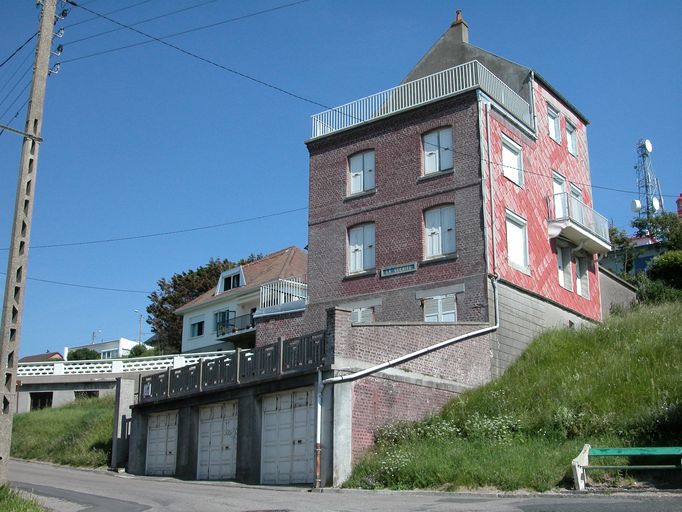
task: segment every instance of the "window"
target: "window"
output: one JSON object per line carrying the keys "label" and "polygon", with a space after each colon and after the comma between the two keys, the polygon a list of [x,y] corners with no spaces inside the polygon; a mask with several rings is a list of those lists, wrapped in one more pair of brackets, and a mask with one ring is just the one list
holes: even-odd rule
{"label": "window", "polygon": [[372,323],[374,319],[374,307],[360,307],[352,310],[352,323]]}
{"label": "window", "polygon": [[369,150],[354,155],[349,158],[350,184],[350,194],[353,194],[371,190],[375,188],[375,155],[374,150]]}
{"label": "window", "polygon": [[368,223],[351,228],[348,232],[349,240],[349,272],[350,274],[366,271],[375,267],[375,227],[374,223]]}
{"label": "window", "polygon": [[518,185],[521,186],[523,182],[523,160],[521,147],[510,139],[503,135],[502,138],[502,157],[503,175]]}
{"label": "window", "polygon": [[569,290],[572,290],[572,285],[573,279],[571,262],[572,256],[572,252],[570,247],[557,246],[558,279],[560,286]]}
{"label": "window", "polygon": [[204,320],[194,320],[190,319],[190,337],[196,337],[203,336],[204,332]]}
{"label": "window", "polygon": [[566,196],[566,181],[564,177],[554,172],[552,174],[553,180],[552,184],[553,188],[554,219],[561,219],[567,217],[568,213],[567,197]]}
{"label": "window", "polygon": [[576,264],[576,292],[583,297],[589,298],[589,277],[588,268],[589,266],[587,257],[581,256],[575,258]]}
{"label": "window", "polygon": [[449,294],[447,295],[443,295],[425,298],[423,304],[425,322],[457,322],[456,305],[455,294]]}
{"label": "window", "polygon": [[570,184],[570,206],[569,210],[571,214],[571,218],[582,225],[584,218],[584,207],[582,201],[582,192],[580,188],[573,184]]}
{"label": "window", "polygon": [[550,137],[559,143],[561,142],[560,121],[560,117],[559,112],[552,107],[548,105],[548,113],[549,133]]}
{"label": "window", "polygon": [[568,151],[573,155],[577,155],[577,146],[576,133],[576,129],[574,125],[567,121],[566,124],[566,134]]}
{"label": "window", "polygon": [[424,161],[424,175],[447,170],[453,168],[452,134],[452,129],[448,127],[429,132],[423,135],[422,138]]}
{"label": "window", "polygon": [[53,407],[52,406],[53,392],[32,392],[29,394],[31,403],[30,407],[30,411]]}
{"label": "window", "polygon": [[74,396],[75,400],[85,400],[99,397],[99,391],[97,390],[83,390],[79,391],[74,391]]}
{"label": "window", "polygon": [[510,264],[522,270],[527,271],[529,266],[529,260],[527,238],[527,221],[507,210],[506,219],[506,231],[508,260]]}
{"label": "window", "polygon": [[224,277],[223,282],[223,291],[227,291],[236,288],[240,287],[240,273]]}
{"label": "window", "polygon": [[455,210],[454,205],[445,205],[424,211],[425,243],[425,248],[426,258],[432,258],[454,253],[456,248],[455,237]]}
{"label": "window", "polygon": [[118,352],[117,348],[112,350],[106,350],[101,352],[100,354],[100,358],[103,359],[113,359],[117,357],[118,357]]}

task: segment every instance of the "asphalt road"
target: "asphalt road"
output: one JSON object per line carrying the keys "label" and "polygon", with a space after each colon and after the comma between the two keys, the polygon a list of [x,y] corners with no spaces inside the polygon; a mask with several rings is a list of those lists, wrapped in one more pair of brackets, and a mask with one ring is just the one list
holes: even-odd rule
{"label": "asphalt road", "polygon": [[437,492],[382,492],[343,490],[326,490],[322,492],[311,492],[306,488],[249,486],[225,482],[188,482],[169,478],[143,477],[99,471],[74,469],[46,464],[21,461],[10,461],[9,474],[12,487],[33,493],[48,510],[59,512],[106,512],[179,511],[262,512],[334,511],[341,512],[441,512],[447,511],[488,512],[576,512],[595,511],[618,512],[682,512],[682,494],[668,493],[621,493],[613,495],[589,495],[575,493],[514,495],[445,493]]}

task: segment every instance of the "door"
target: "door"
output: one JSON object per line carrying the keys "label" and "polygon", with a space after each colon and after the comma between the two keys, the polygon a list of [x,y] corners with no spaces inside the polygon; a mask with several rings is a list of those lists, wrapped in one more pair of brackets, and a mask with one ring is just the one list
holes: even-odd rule
{"label": "door", "polygon": [[167,412],[149,415],[148,425],[146,467],[146,475],[174,475],[176,468],[177,424],[177,411]]}
{"label": "door", "polygon": [[218,480],[234,479],[236,472],[237,435],[238,406],[237,401],[214,404],[200,409],[199,419],[197,479]]}
{"label": "door", "polygon": [[312,387],[298,390],[279,393],[264,397],[262,404],[261,484],[281,484],[312,483],[314,479],[315,392]]}

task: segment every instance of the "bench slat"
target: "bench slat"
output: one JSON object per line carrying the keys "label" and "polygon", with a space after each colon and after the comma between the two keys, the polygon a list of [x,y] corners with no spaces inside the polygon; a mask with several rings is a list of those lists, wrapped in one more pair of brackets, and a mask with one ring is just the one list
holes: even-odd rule
{"label": "bench slat", "polygon": [[644,456],[662,456],[669,455],[671,456],[678,455],[682,456],[682,447],[646,447],[644,448],[590,448],[589,452],[589,456]]}
{"label": "bench slat", "polygon": [[630,465],[626,466],[606,465],[591,465],[582,467],[586,470],[589,469],[623,469],[621,470],[638,469],[682,469],[682,466],[678,465]]}

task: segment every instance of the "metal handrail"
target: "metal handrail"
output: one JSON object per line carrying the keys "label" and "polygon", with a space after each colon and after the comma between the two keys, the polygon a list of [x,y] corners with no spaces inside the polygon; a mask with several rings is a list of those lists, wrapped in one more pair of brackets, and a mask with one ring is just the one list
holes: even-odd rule
{"label": "metal handrail", "polygon": [[609,224],[607,219],[579,199],[566,192],[551,195],[548,197],[549,213],[549,220],[554,221],[569,220],[580,226],[592,234],[604,241],[609,243]]}

